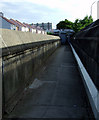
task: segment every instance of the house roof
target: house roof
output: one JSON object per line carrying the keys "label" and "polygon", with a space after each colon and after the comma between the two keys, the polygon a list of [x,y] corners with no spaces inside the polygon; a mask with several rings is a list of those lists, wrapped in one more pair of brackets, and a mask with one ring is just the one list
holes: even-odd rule
{"label": "house roof", "polygon": [[0,16],[1,17],[5,20],[11,24],[15,25],[12,21],[2,16]]}
{"label": "house roof", "polygon": [[32,28],[32,26],[27,23],[22,23],[25,25],[29,28]]}
{"label": "house roof", "polygon": [[37,27],[34,25],[30,25],[27,23],[21,23],[21,22],[17,20],[11,19],[10,20],[2,16],[0,16],[1,17],[11,24],[12,24],[19,27],[20,26],[31,28],[39,30],[43,30],[41,27],[37,26]]}
{"label": "house roof", "polygon": [[12,19],[9,20],[12,21],[15,25],[19,27],[20,26],[19,23],[16,22],[16,20]]}
{"label": "house roof", "polygon": [[38,26],[37,25],[37,30],[42,30],[42,28]]}
{"label": "house roof", "polygon": [[20,25],[24,27],[25,27],[27,26],[17,20],[15,21]]}
{"label": "house roof", "polygon": [[17,20],[11,19],[10,18],[11,21],[19,26],[21,26],[25,27],[27,26]]}
{"label": "house roof", "polygon": [[30,26],[34,29],[37,29],[36,26],[32,25]]}

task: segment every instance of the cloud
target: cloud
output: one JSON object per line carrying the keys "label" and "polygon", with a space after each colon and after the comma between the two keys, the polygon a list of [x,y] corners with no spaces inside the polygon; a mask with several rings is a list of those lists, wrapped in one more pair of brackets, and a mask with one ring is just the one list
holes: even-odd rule
{"label": "cloud", "polygon": [[3,11],[3,9],[5,6],[5,4],[1,2],[0,3],[0,11]]}
{"label": "cloud", "polygon": [[2,7],[2,10],[0,10],[1,11],[3,11],[6,17],[11,18],[18,19],[18,20],[31,23],[31,22],[35,23],[40,22],[51,22],[55,25],[54,26],[60,21],[65,19],[69,19],[69,20],[73,21],[77,18],[81,19],[85,17],[86,15],[90,15],[91,4],[95,1],[93,0],[81,0],[83,1],[77,0],[45,0],[11,0],[0,0],[0,7]]}

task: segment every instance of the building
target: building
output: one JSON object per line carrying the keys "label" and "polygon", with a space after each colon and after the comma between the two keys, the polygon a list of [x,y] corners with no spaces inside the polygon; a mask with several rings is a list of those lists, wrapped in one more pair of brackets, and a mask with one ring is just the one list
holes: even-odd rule
{"label": "building", "polygon": [[29,28],[25,25],[19,21],[17,19],[16,21],[21,27],[21,31],[26,32],[30,31],[29,30]]}
{"label": "building", "polygon": [[10,20],[5,17],[4,17],[2,12],[0,12],[0,28],[7,29],[16,30],[16,25]]}
{"label": "building", "polygon": [[[27,24],[29,23],[21,23],[21,22],[17,20],[11,19],[10,20],[4,17],[2,12],[0,12],[0,28],[9,29],[18,31],[29,32],[40,34],[46,34],[46,33],[43,28],[41,28],[38,24],[37,26],[32,24],[32,25]],[[50,25],[51,24],[47,25],[50,26]]]}
{"label": "building", "polygon": [[32,28],[31,25],[30,25],[27,23],[23,23],[28,29],[27,30],[28,32],[32,32]]}
{"label": "building", "polygon": [[0,16],[4,16],[5,15],[1,12],[0,11]]}
{"label": "building", "polygon": [[41,33],[44,34],[45,34],[45,32],[42,28]]}
{"label": "building", "polygon": [[32,29],[32,33],[36,33],[37,29],[36,31],[36,26],[32,25],[31,24]]}
{"label": "building", "polygon": [[29,25],[28,23],[22,23],[27,26],[29,30],[30,31],[28,32],[37,33],[37,27],[33,25]]}
{"label": "building", "polygon": [[16,29],[17,31],[21,31],[22,26],[19,25],[14,19],[10,19],[10,21],[11,21],[16,25]]}
{"label": "building", "polygon": [[17,27],[16,31],[17,29],[19,31],[28,32],[29,31],[29,27],[26,27],[28,26],[24,24],[18,21],[19,20],[10,19]]}
{"label": "building", "polygon": [[42,30],[40,26],[37,26],[36,31],[37,34],[41,34],[42,32],[41,33]]}
{"label": "building", "polygon": [[48,23],[50,22],[46,23],[39,23],[33,24],[37,27],[38,26],[44,29],[45,30],[51,30],[52,28],[52,23]]}

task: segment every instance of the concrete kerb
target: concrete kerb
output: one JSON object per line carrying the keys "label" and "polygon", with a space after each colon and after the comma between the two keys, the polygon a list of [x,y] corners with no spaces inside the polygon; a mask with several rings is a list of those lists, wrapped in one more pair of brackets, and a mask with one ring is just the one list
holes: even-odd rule
{"label": "concrete kerb", "polygon": [[83,82],[88,96],[88,98],[90,102],[94,115],[96,120],[99,120],[99,92],[94,84],[91,79],[91,78],[87,72],[81,61],[79,57],[75,51],[72,45],[70,44],[71,47],[76,60],[79,67],[79,68]]}

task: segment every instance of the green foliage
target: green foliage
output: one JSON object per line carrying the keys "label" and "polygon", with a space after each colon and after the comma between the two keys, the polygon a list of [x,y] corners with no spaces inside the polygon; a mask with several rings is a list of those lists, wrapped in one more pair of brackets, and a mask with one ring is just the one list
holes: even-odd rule
{"label": "green foliage", "polygon": [[51,32],[47,32],[48,35],[52,35],[52,33]]}
{"label": "green foliage", "polygon": [[60,21],[57,25],[57,29],[72,29],[76,32],[80,31],[82,29],[93,22],[93,20],[92,16],[87,17],[89,16],[85,16],[84,19],[80,20],[82,19],[76,19],[74,23],[66,19],[64,20],[66,21]]}
{"label": "green foliage", "polygon": [[72,22],[66,19],[64,20],[66,21],[60,21],[57,25],[57,29],[71,29],[73,24]]}
{"label": "green foliage", "polygon": [[59,21],[61,22],[57,24],[57,29],[65,29],[66,28],[66,24],[65,21]]}

